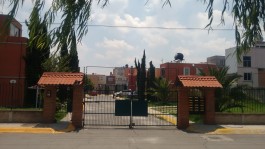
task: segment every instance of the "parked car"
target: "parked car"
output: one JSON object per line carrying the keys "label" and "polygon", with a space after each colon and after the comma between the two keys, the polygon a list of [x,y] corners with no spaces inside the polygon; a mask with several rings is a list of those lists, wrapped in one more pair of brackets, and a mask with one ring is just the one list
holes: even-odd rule
{"label": "parked car", "polygon": [[122,91],[121,91],[113,93],[113,98],[118,97],[129,97],[133,95],[133,97],[137,97],[137,92],[135,91],[132,92],[131,90],[124,90]]}
{"label": "parked car", "polygon": [[113,93],[113,98],[121,96],[122,91],[117,92]]}

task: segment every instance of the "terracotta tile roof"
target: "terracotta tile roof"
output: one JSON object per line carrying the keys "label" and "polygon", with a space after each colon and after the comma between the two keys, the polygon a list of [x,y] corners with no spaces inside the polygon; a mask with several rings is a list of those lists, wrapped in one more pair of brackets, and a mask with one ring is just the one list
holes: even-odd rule
{"label": "terracotta tile roof", "polygon": [[44,72],[40,79],[39,78],[38,85],[74,85],[77,81],[77,83],[81,84],[83,79],[84,75],[83,73],[77,73],[61,72]]}
{"label": "terracotta tile roof", "polygon": [[201,76],[185,75],[179,75],[178,78],[179,82],[181,82],[182,86],[185,87],[204,87],[217,88],[221,88],[222,86],[214,76]]}

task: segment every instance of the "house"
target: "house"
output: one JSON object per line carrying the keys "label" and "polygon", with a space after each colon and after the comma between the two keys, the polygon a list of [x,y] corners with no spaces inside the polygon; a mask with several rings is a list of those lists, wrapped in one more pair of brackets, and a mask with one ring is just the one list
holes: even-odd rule
{"label": "house", "polygon": [[225,50],[226,61],[225,63],[229,68],[228,74],[237,73],[237,74],[242,76],[238,81],[238,85],[247,85],[253,87],[265,87],[265,63],[264,59],[265,51],[265,42],[259,42],[253,47],[252,47],[248,53],[242,55],[241,58],[242,62],[237,61],[237,58],[235,53],[236,49],[236,47],[230,48]]}
{"label": "house", "polygon": [[172,62],[168,62],[161,64],[160,63],[160,67],[161,77],[166,79],[171,82],[172,85],[175,86],[174,84],[176,83],[176,79],[178,75],[200,75],[202,71],[203,72],[207,74],[208,73],[208,69],[209,67],[214,68],[217,66],[215,64],[199,63],[183,63],[174,61]]}
{"label": "house", "polygon": [[214,64],[218,67],[221,68],[225,66],[225,56],[224,56],[217,55],[213,56],[207,58],[207,63],[210,64]]}
{"label": "house", "polygon": [[2,30],[4,29],[3,25],[5,24],[6,20],[9,16],[0,14],[0,106],[9,106],[14,107],[23,106],[24,101],[25,83],[25,63],[24,58],[26,54],[27,38],[21,37],[22,31],[22,26],[16,19],[12,19],[11,23],[7,30]]}
{"label": "house", "polygon": [[94,85],[94,88],[97,90],[102,90],[106,89],[104,88],[106,84],[106,75],[99,74],[93,73],[92,74],[88,74],[87,76],[91,81]]}
{"label": "house", "polygon": [[121,91],[127,88],[128,84],[128,79],[125,75],[125,73],[126,67],[115,67],[113,70],[113,76],[115,76],[115,86],[116,86],[115,90],[117,91]]}

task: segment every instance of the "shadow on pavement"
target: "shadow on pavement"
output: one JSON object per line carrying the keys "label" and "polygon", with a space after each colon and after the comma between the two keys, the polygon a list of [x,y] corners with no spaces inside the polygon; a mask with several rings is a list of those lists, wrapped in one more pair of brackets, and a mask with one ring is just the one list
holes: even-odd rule
{"label": "shadow on pavement", "polygon": [[203,134],[207,133],[211,133],[214,132],[218,129],[220,129],[225,128],[219,125],[209,125],[197,123],[191,123],[189,127],[185,130],[182,130],[188,133],[205,133]]}

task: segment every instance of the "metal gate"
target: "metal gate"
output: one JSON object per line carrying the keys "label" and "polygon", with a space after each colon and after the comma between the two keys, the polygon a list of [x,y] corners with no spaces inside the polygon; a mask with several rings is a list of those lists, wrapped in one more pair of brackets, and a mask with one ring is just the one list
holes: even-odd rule
{"label": "metal gate", "polygon": [[[172,95],[171,101],[156,101],[156,100],[145,102],[147,105],[147,114],[143,116],[136,116],[133,113],[131,117],[127,114],[120,114],[122,113],[117,114],[117,111],[122,112],[123,110],[116,108],[122,108],[126,110],[127,107],[120,107],[122,106],[117,107],[117,103],[124,102],[128,101],[130,104],[130,101],[137,102],[137,96],[132,95],[128,95],[114,96],[113,92],[109,90],[108,91],[104,90],[97,90],[96,93],[90,95],[86,94],[84,100],[84,127],[88,127],[93,126],[97,127],[100,126],[124,126],[128,127],[135,126],[135,127],[140,126],[176,126],[177,122],[177,95]],[[142,106],[136,108],[132,107],[132,111],[133,110],[141,111]],[[116,109],[116,114],[114,113]],[[131,105],[134,106],[134,104]]]}

